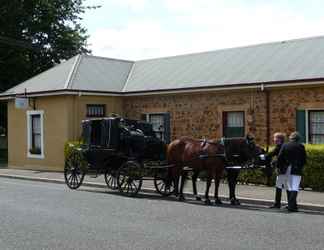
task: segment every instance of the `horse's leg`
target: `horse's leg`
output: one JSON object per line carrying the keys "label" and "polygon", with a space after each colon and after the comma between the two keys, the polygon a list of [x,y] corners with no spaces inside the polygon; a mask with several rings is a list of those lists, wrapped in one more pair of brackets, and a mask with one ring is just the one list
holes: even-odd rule
{"label": "horse's leg", "polygon": [[239,174],[239,170],[235,170],[232,169],[228,170],[228,178],[229,192],[229,197],[231,205],[240,205],[240,203],[238,199],[236,199],[235,190],[237,182],[237,179]]}
{"label": "horse's leg", "polygon": [[174,184],[174,195],[177,197],[179,194],[179,187],[178,189],[179,183],[179,175],[177,170],[176,172],[176,165],[173,170],[172,168],[170,171],[171,175],[171,178]]}
{"label": "horse's leg", "polygon": [[222,179],[218,176],[216,176],[215,179],[215,193],[214,191],[215,204],[218,205],[222,204],[222,202],[219,198],[218,194],[219,190],[220,179]]}
{"label": "horse's leg", "polygon": [[197,193],[197,185],[196,185],[199,172],[198,171],[194,171],[192,177],[193,193],[196,198],[197,201],[200,201],[201,199],[201,198]]}
{"label": "horse's leg", "polygon": [[211,183],[212,178],[209,176],[208,176],[206,184],[205,199],[205,204],[210,205],[211,203],[211,202],[209,198],[209,191]]}
{"label": "horse's leg", "polygon": [[179,195],[179,199],[180,201],[184,201],[185,199],[183,194],[183,190],[185,183],[187,173],[186,172],[182,172],[181,177],[180,190]]}
{"label": "horse's leg", "polygon": [[173,176],[174,188],[174,194],[177,198],[179,194],[179,187],[178,189],[179,181],[179,177],[177,176]]}

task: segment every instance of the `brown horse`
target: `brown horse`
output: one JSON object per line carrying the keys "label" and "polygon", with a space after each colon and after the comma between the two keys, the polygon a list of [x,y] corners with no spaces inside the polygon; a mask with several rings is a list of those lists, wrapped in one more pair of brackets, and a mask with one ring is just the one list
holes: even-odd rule
{"label": "brown horse", "polygon": [[[209,140],[196,140],[188,137],[184,137],[173,141],[168,145],[167,154],[168,163],[174,165],[174,167],[170,168],[171,175],[175,183],[175,192],[177,196],[180,176],[182,176],[179,195],[179,200],[184,200],[183,192],[183,188],[187,171],[183,170],[185,166],[193,170],[194,176],[198,176],[198,173],[205,170],[207,174],[206,190],[205,195],[205,203],[210,205],[209,194],[209,189],[213,178],[215,181],[215,191],[214,196],[216,205],[217,204],[221,203],[218,194],[218,190],[220,179],[222,178],[224,170],[224,164],[225,164],[223,155],[224,151],[224,147],[219,141]],[[194,191],[196,194],[196,187],[194,184]]]}
{"label": "brown horse", "polygon": [[[249,166],[249,168],[255,168],[265,164],[264,162],[260,160],[259,156],[264,153],[263,149],[254,143],[254,138],[248,135],[246,138],[222,138],[221,142],[223,146],[224,144],[223,151],[225,163],[225,168],[227,173],[227,177],[229,189],[229,200],[232,205],[239,205],[240,203],[235,194],[235,190],[238,176],[240,172],[240,167],[246,166],[245,167]],[[193,185],[193,191],[195,196],[197,197],[196,180],[199,172],[194,172],[192,179]]]}

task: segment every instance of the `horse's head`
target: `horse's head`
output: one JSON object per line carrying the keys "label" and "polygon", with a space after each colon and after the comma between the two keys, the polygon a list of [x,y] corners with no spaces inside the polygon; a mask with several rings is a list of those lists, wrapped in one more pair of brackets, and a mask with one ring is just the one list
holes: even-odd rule
{"label": "horse's head", "polygon": [[263,157],[261,157],[265,152],[265,150],[256,144],[253,136],[249,135],[248,134],[245,138],[241,138],[233,139],[232,145],[235,147],[234,145],[236,144],[236,150],[235,150],[238,154],[241,162],[243,163],[250,162],[254,164],[260,159]]}
{"label": "horse's head", "polygon": [[251,164],[255,165],[255,163],[259,157],[261,155],[265,153],[264,149],[255,144],[254,136],[248,135],[246,137],[234,138],[226,138],[221,140],[224,142],[225,148],[225,153],[227,161],[231,164],[240,165],[244,165],[246,164],[251,165]]}
{"label": "horse's head", "polygon": [[246,142],[248,146],[248,157],[249,159],[253,159],[253,162],[258,165],[261,166],[268,164],[268,158],[266,157],[266,153],[268,150],[269,149],[265,149],[256,144],[255,143],[254,138],[248,135],[247,134],[246,141]]}

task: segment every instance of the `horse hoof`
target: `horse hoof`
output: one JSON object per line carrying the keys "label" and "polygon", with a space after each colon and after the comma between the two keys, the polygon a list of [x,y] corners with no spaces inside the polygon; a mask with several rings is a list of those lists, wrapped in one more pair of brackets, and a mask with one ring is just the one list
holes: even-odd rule
{"label": "horse hoof", "polygon": [[206,199],[205,202],[206,205],[211,205],[211,201],[208,199]]}
{"label": "horse hoof", "polygon": [[222,205],[223,204],[221,200],[219,199],[215,199],[215,205]]}
{"label": "horse hoof", "polygon": [[202,200],[201,197],[197,196],[196,197],[196,201],[201,201]]}
{"label": "horse hoof", "polygon": [[185,200],[184,196],[180,195],[178,199],[180,200],[178,201],[185,201]]}
{"label": "horse hoof", "polygon": [[230,201],[230,204],[233,205],[240,205],[240,203],[238,199],[234,198],[233,197]]}

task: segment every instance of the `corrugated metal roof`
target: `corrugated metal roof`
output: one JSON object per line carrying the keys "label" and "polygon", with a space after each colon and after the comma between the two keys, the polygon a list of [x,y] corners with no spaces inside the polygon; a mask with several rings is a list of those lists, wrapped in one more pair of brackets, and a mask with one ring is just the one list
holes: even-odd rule
{"label": "corrugated metal roof", "polygon": [[4,95],[24,93],[26,88],[28,93],[36,92],[64,90],[104,91],[109,92],[133,92],[154,91],[174,89],[226,86],[245,84],[252,84],[272,82],[280,82],[310,79],[324,79],[324,36],[300,39],[235,48],[199,53],[146,60],[130,61],[83,55],[76,56],[44,72],[1,94]]}
{"label": "corrugated metal roof", "polygon": [[73,78],[68,88],[69,89],[85,90],[94,91],[102,91],[121,92],[124,86],[132,66],[134,62],[128,61],[120,60],[98,57],[83,55]]}
{"label": "corrugated metal roof", "polygon": [[135,63],[124,92],[190,88],[239,84],[260,83],[278,81],[285,81],[320,78],[324,78],[324,37],[314,37],[316,38],[301,39],[236,48],[193,54],[139,61]]}
{"label": "corrugated metal roof", "polygon": [[85,55],[78,55],[22,83],[2,93],[2,95],[16,94],[20,94],[24,93],[26,88],[27,93],[51,91],[64,90],[104,91],[111,92],[121,92],[124,86],[133,63],[132,61],[128,61]]}
{"label": "corrugated metal roof", "polygon": [[48,70],[31,78],[24,82],[4,92],[3,94],[20,94],[24,93],[26,88],[27,93],[35,92],[48,91],[59,90],[64,89],[65,85],[69,80],[70,74],[75,64],[78,59],[78,55],[68,60],[60,64],[59,64]]}

